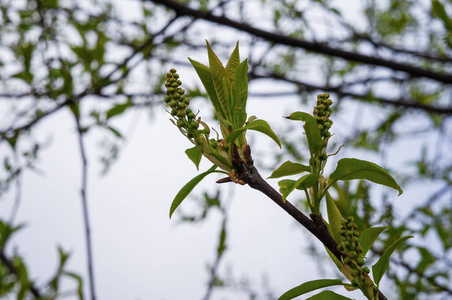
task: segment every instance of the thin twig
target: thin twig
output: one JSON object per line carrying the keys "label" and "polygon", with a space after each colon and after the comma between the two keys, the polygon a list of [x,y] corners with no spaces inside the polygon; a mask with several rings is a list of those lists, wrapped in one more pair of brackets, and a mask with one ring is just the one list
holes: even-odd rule
{"label": "thin twig", "polygon": [[80,122],[80,116],[74,113],[78,134],[78,139],[82,164],[82,173],[81,192],[81,196],[83,211],[84,221],[85,233],[88,267],[89,286],[92,300],[96,300],[95,285],[93,267],[93,261],[92,248],[91,235],[90,222],[88,210],[87,190],[88,164],[85,146],[83,136],[84,132]]}
{"label": "thin twig", "polygon": [[[15,179],[15,198],[12,210],[10,216],[9,221],[9,225],[12,226],[17,215],[21,200],[22,184],[22,170],[24,169],[20,168],[18,172]],[[19,163],[19,160],[16,149],[15,151],[14,149],[14,154],[13,154],[16,167]]]}

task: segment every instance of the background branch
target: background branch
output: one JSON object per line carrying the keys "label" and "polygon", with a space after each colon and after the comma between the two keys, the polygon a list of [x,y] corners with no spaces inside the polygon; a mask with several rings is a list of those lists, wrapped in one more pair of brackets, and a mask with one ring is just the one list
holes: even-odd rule
{"label": "background branch", "polygon": [[297,39],[259,29],[244,23],[240,23],[223,16],[214,16],[211,12],[193,9],[174,1],[166,0],[143,0],[150,1],[163,5],[175,11],[176,15],[184,15],[199,19],[202,19],[239,30],[278,44],[300,48],[333,57],[339,57],[348,60],[362,63],[370,65],[375,65],[385,67],[397,71],[401,71],[407,73],[413,77],[423,77],[432,79],[444,83],[448,84],[452,83],[452,75],[433,71],[411,65],[404,64],[389,60],[331,47],[323,43],[311,42]]}

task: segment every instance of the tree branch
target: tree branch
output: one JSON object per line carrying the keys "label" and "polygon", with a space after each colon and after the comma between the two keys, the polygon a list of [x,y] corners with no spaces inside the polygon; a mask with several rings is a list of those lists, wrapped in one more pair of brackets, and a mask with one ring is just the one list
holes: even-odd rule
{"label": "tree branch", "polygon": [[375,65],[385,67],[397,71],[402,71],[409,74],[413,77],[423,77],[432,79],[444,83],[448,84],[452,83],[452,75],[443,73],[440,73],[410,65],[399,63],[393,61],[375,57],[331,47],[323,43],[311,42],[297,39],[259,29],[244,23],[237,22],[223,16],[214,16],[211,12],[193,9],[174,1],[166,0],[141,0],[144,1],[151,1],[155,3],[163,5],[175,11],[176,15],[183,15],[190,16],[197,19],[202,19],[239,30],[275,43],[300,48],[322,54],[371,65]]}
{"label": "tree branch", "polygon": [[[274,74],[270,74],[262,75],[252,74],[253,79],[276,79],[284,81],[298,85],[302,87],[308,91],[321,91],[335,93],[339,96],[346,97],[362,99],[366,99],[370,98],[368,94],[361,94],[350,92],[344,91],[341,86],[325,86],[315,85],[297,80],[289,79],[285,77]],[[401,107],[405,108],[416,109],[437,114],[452,115],[452,107],[438,107],[432,106],[410,101],[410,100],[406,98],[392,99],[382,97],[378,97],[374,96],[375,101],[397,107]]]}
{"label": "tree branch", "polygon": [[93,265],[92,245],[91,236],[90,221],[89,219],[87,195],[86,196],[87,187],[88,165],[85,147],[83,137],[84,132],[80,122],[80,118],[78,113],[74,113],[74,115],[78,132],[78,136],[79,146],[82,163],[82,175],[81,192],[81,196],[83,211],[85,232],[88,267],[89,286],[92,300],[96,299]]}
{"label": "tree branch", "polygon": [[[337,258],[341,261],[345,258],[346,255],[337,250],[337,244],[333,237],[330,234],[321,214],[310,214],[311,220],[288,201],[284,201],[281,195],[263,179],[255,167],[252,164],[246,168],[249,170],[244,178],[246,183],[252,188],[258,190],[266,195],[310,232]],[[387,300],[380,290],[379,293],[379,300]]]}

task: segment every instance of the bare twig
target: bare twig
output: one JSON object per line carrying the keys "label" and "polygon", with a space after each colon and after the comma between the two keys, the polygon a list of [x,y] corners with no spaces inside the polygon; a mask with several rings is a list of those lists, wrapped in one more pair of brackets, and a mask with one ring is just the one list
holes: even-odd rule
{"label": "bare twig", "polygon": [[89,217],[88,209],[87,190],[88,164],[85,146],[83,137],[84,131],[81,125],[79,115],[76,113],[74,113],[78,134],[78,139],[80,152],[82,163],[82,173],[81,192],[81,196],[83,211],[85,232],[88,267],[89,286],[92,300],[96,300],[95,285],[93,267],[92,243],[91,238],[90,220]]}

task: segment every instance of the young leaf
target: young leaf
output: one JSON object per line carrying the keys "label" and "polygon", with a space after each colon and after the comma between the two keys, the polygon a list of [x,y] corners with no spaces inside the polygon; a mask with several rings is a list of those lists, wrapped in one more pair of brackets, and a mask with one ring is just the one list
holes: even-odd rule
{"label": "young leaf", "polygon": [[282,195],[283,200],[285,201],[288,195],[296,188],[300,190],[308,189],[309,188],[316,182],[318,178],[318,174],[307,174],[296,181],[288,179],[279,181],[278,184],[280,187],[280,191]]}
{"label": "young leaf", "polygon": [[298,174],[304,172],[309,172],[311,171],[309,166],[306,166],[302,164],[296,163],[294,163],[290,161],[286,161],[279,167],[274,171],[273,172],[269,178],[279,178],[285,176],[293,175]]}
{"label": "young leaf", "polygon": [[328,290],[327,290],[306,299],[307,300],[352,300],[352,299],[338,294]]}
{"label": "young leaf", "polygon": [[311,155],[317,155],[322,148],[324,143],[321,137],[321,135],[317,122],[313,116],[307,113],[303,112],[295,112],[289,115],[288,119],[295,120],[304,121],[305,123],[304,127],[307,138],[310,151]]}
{"label": "young leaf", "polygon": [[327,211],[328,215],[329,227],[331,231],[331,234],[335,241],[339,244],[342,239],[342,238],[340,234],[341,226],[342,216],[335,202],[332,198],[328,192],[326,194],[326,201]]}
{"label": "young leaf", "polygon": [[215,90],[211,73],[210,69],[206,66],[198,62],[188,58],[190,62],[194,68],[202,82],[205,89],[213,106],[218,118],[221,120],[226,118],[227,112],[223,108],[218,98]]}
{"label": "young leaf", "polygon": [[107,119],[109,119],[114,116],[122,114],[125,110],[131,106],[129,102],[126,102],[126,103],[114,105],[111,109],[107,111],[106,116]]}
{"label": "young leaf", "polygon": [[253,130],[261,132],[265,134],[274,140],[279,146],[281,149],[281,144],[278,137],[277,136],[272,130],[267,122],[263,120],[255,120],[242,127],[237,129],[227,136],[226,140],[228,143],[232,143],[243,131],[248,130]]}
{"label": "young leaf", "polygon": [[366,229],[361,233],[359,238],[359,242],[362,248],[362,256],[364,257],[371,247],[372,245],[381,233],[388,228],[391,228],[388,226],[383,226],[381,227],[371,227]]}
{"label": "young leaf", "polygon": [[202,173],[195,177],[186,184],[177,194],[172,202],[170,210],[169,217],[171,218],[172,215],[177,208],[193,189],[202,179],[208,175],[214,172],[217,167],[218,166],[214,165],[210,169],[203,173]]}
{"label": "young leaf", "polygon": [[240,63],[239,48],[239,42],[237,42],[235,47],[233,51],[225,68],[229,79],[233,84],[233,89],[234,87],[234,82],[236,75],[236,71]]}
{"label": "young leaf", "polygon": [[115,136],[119,138],[123,138],[122,134],[116,129],[110,126],[105,127],[112,132]]}
{"label": "young leaf", "polygon": [[403,193],[402,189],[400,187],[392,176],[385,170],[379,166],[373,163],[367,161],[349,158],[345,158],[338,161],[337,167],[335,171],[330,175],[330,185],[339,180],[343,180],[364,179],[393,188],[399,191],[399,195]]}
{"label": "young leaf", "polygon": [[304,283],[286,292],[277,299],[279,300],[289,300],[309,292],[322,288],[338,285],[343,285],[342,281],[339,279],[322,279],[318,280],[315,280],[307,282]]}
{"label": "young leaf", "polygon": [[385,251],[377,262],[377,263],[372,266],[372,272],[374,280],[378,287],[380,281],[384,274],[389,268],[389,259],[390,257],[397,248],[405,241],[410,238],[413,238],[413,236],[407,236],[399,239],[395,242]]}
{"label": "young leaf", "polygon": [[230,101],[230,97],[232,93],[231,87],[231,83],[224,67],[219,59],[216,55],[211,48],[209,43],[206,41],[208,53],[209,63],[210,70],[214,87],[216,92],[217,97],[221,106],[226,113],[227,111],[227,116],[232,116],[232,109]]}
{"label": "young leaf", "polygon": [[186,154],[192,162],[196,165],[197,169],[198,171],[199,169],[199,164],[201,160],[202,156],[202,152],[200,147],[199,146],[195,146],[195,147],[187,149],[185,152]]}
{"label": "young leaf", "polygon": [[236,128],[240,128],[245,124],[246,120],[246,106],[248,94],[248,76],[247,78],[248,65],[247,60],[242,61],[236,69],[233,88],[234,92],[233,102],[234,100],[233,108],[233,112]]}
{"label": "young leaf", "polygon": [[64,274],[70,277],[71,277],[76,280],[78,285],[77,290],[77,294],[80,300],[82,300],[84,299],[83,290],[83,280],[81,276],[77,274],[70,272],[64,272]]}

